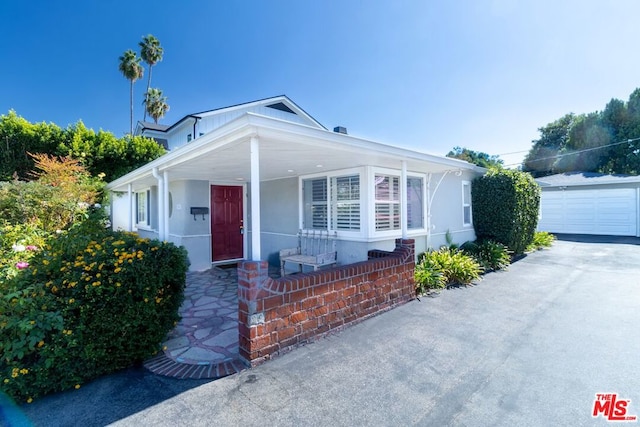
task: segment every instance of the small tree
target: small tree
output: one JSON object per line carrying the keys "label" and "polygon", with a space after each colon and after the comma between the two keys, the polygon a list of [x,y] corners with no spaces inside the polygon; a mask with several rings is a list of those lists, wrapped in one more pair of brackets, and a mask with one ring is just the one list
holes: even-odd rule
{"label": "small tree", "polygon": [[486,153],[472,150],[458,146],[453,148],[450,152],[446,154],[447,157],[460,159],[484,168],[497,167],[502,167],[504,162],[498,155],[490,155]]}
{"label": "small tree", "polygon": [[501,169],[492,169],[485,175],[474,180],[472,187],[472,205],[475,231],[479,240],[488,239],[504,244],[516,254],[522,254],[533,240],[537,225],[540,200],[540,188],[530,174],[521,171]]}

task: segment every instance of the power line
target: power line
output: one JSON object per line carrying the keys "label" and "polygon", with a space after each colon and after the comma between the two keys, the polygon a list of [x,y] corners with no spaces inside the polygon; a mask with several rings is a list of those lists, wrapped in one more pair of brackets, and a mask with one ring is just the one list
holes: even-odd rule
{"label": "power line", "polygon": [[497,156],[503,156],[517,154],[526,153],[530,151],[531,150],[522,150],[524,151],[520,151],[505,153],[495,155]]}
{"label": "power line", "polygon": [[[640,140],[640,137],[636,138],[630,139],[613,143],[607,144],[601,146],[588,148],[570,152],[568,153],[558,154],[554,156],[529,160],[529,162],[535,162],[545,160],[559,159],[559,158],[571,155],[579,154],[585,152],[593,151],[599,149],[615,146]],[[515,164],[504,165],[507,166],[513,166],[523,164],[521,163],[513,163]]]}

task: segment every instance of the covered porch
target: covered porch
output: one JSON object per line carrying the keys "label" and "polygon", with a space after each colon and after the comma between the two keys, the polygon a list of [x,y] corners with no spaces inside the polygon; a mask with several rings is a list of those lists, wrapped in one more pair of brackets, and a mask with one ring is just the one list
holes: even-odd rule
{"label": "covered porch", "polygon": [[[392,250],[394,238],[411,238],[419,234],[426,237],[423,247],[429,244],[434,196],[446,175],[478,172],[475,167],[463,162],[381,144],[329,131],[248,113],[113,182],[107,187],[113,194],[112,213],[114,227],[185,246],[189,253],[192,270],[205,270],[218,263],[243,260],[259,261],[266,260],[276,266],[278,249],[296,246],[296,234],[304,225],[304,214],[302,183],[304,177],[330,176],[345,171],[359,177],[359,204],[358,233],[352,229],[338,230],[340,265],[366,260],[367,251],[374,248]],[[380,232],[376,228],[373,182],[377,171],[391,171],[399,177],[398,220],[395,230]],[[417,173],[423,176],[420,190],[424,195],[419,214],[422,222],[418,230],[410,228],[406,213],[409,209],[407,201],[407,177]],[[235,189],[240,196],[239,200],[221,208],[216,204],[214,190]],[[229,253],[217,253],[215,242],[222,242],[220,247],[236,249]]]}

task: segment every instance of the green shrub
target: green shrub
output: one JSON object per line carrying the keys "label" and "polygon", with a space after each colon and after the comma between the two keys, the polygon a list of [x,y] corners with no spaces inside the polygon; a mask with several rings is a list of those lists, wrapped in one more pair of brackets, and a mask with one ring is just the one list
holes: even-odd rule
{"label": "green shrub", "polygon": [[532,242],[538,219],[540,196],[540,189],[530,174],[519,171],[503,169],[492,169],[485,175],[473,181],[472,190],[472,206],[475,232],[479,240],[492,240],[503,244],[516,254],[524,253],[528,245]]}
{"label": "green shrub", "polygon": [[551,247],[553,243],[556,239],[554,235],[548,232],[536,232],[533,239],[532,243],[526,248],[529,252],[545,248]]}
{"label": "green shrub", "polygon": [[29,400],[44,394],[80,386],[83,382],[141,361],[157,352],[162,341],[179,319],[178,310],[182,302],[188,264],[186,251],[171,244],[142,238],[132,233],[106,231],[100,222],[89,219],[50,240],[43,250],[33,254],[29,266],[6,284],[8,292],[0,296],[0,328],[4,331],[0,337],[0,379],[4,391],[17,400]]}
{"label": "green shrub", "polygon": [[431,262],[431,258],[426,254],[421,257],[420,262],[416,265],[414,274],[416,286],[416,291],[417,295],[421,295],[431,290],[443,289],[447,285],[447,280],[445,276],[438,266]]}
{"label": "green shrub", "polygon": [[88,128],[80,121],[63,129],[52,123],[31,123],[21,117],[14,111],[9,111],[7,115],[0,115],[0,181],[10,181],[15,175],[21,179],[30,179],[30,173],[33,169],[34,162],[26,153],[41,153],[58,156],[65,156],[80,160],[93,177],[103,174],[107,183],[165,154],[165,149],[152,139],[144,137],[128,135],[118,139],[110,132],[101,131],[96,132]]}
{"label": "green shrub", "polygon": [[507,269],[511,262],[511,256],[509,250],[505,245],[490,240],[486,240],[482,242],[467,242],[460,248],[463,250],[474,258],[482,267],[485,272],[488,271],[503,270]]}
{"label": "green shrub", "polygon": [[77,161],[65,158],[59,159],[41,155],[33,155],[38,171],[32,172],[31,176],[39,178],[31,182],[15,181],[0,184],[0,217],[13,225],[28,223],[47,233],[51,233],[68,228],[73,224],[85,219],[88,209],[100,200],[100,194],[103,183],[100,178],[92,178]]}
{"label": "green shrub", "polygon": [[48,234],[39,229],[32,224],[21,224],[13,225],[4,220],[0,220],[0,294],[4,293],[3,289],[6,281],[16,276],[22,267],[28,264],[32,256],[43,247]]}
{"label": "green shrub", "polygon": [[446,247],[442,247],[440,250],[427,252],[422,255],[415,269],[416,290],[419,295],[430,289],[439,289],[454,284],[459,284],[468,285],[474,280],[479,279],[482,272],[482,268],[474,258],[459,250]]}

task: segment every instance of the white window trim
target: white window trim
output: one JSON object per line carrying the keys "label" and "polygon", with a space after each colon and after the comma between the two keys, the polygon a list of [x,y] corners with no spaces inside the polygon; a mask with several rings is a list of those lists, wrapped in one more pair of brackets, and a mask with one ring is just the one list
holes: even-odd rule
{"label": "white window trim", "polygon": [[[151,230],[150,217],[151,191],[149,187],[136,192],[136,204],[135,202],[136,210],[136,226],[138,229]],[[144,219],[140,222],[139,217],[138,201],[141,194],[145,194],[145,200]]]}
{"label": "white window trim", "polygon": [[[367,174],[363,168],[352,168],[336,171],[330,171],[306,175],[298,177],[299,207],[299,228],[303,230],[304,220],[304,199],[303,180],[322,178],[327,178],[327,226],[330,231],[336,231],[338,236],[347,239],[356,239],[360,240],[366,237],[367,225],[367,214],[365,213],[368,209],[366,187],[363,188],[363,184],[366,184]],[[350,230],[332,230],[333,214],[333,210],[331,205],[332,199],[331,179],[337,177],[352,176],[356,174],[359,178],[360,186],[359,198],[360,204],[360,230],[356,231]]]}
{"label": "white window trim", "polygon": [[[471,181],[462,180],[461,183],[462,195],[461,193],[462,201],[462,223],[463,227],[472,227],[473,225],[472,205],[471,194]],[[465,186],[468,186],[469,190],[469,203],[465,205]],[[465,222],[465,208],[469,207],[469,223]]]}
{"label": "white window trim", "polygon": [[[386,173],[373,173],[371,182],[373,189],[372,193],[373,195],[372,202],[373,220],[372,224],[374,233],[397,232],[402,230],[402,218],[403,216],[401,194],[402,192],[401,187],[403,184],[399,175]],[[379,204],[384,205],[389,205],[391,209],[390,215],[397,209],[399,217],[397,228],[383,229],[378,229],[377,207]],[[397,179],[398,185],[398,190],[395,196],[398,200],[392,200],[393,196],[388,199],[379,200],[377,194],[377,176],[384,178],[389,178],[391,187],[389,191],[389,196],[392,196],[393,190],[393,181]],[[393,227],[393,221],[389,220],[389,225]]]}
{"label": "white window trim", "polygon": [[407,222],[407,231],[408,235],[417,234],[424,234],[427,230],[426,225],[428,212],[427,211],[428,206],[427,201],[428,194],[427,193],[427,178],[426,174],[418,173],[413,173],[407,172],[407,178],[417,178],[421,179],[422,183],[422,227],[416,228],[408,228],[408,217],[406,218]]}
{"label": "white window trim", "polygon": [[[372,181],[368,183],[367,194],[367,214],[369,225],[367,238],[372,241],[381,240],[387,238],[398,238],[402,236],[402,232],[401,228],[396,230],[381,230],[379,231],[375,229],[375,186],[371,184],[373,183],[376,175],[384,175],[401,177],[401,170],[388,168],[375,167],[371,167],[368,179]],[[424,173],[407,171],[407,178],[418,178],[422,180],[422,228],[407,229],[407,236],[418,236],[427,234],[426,224],[427,216],[427,175]],[[408,221],[406,214],[401,207],[401,217],[404,221]],[[400,202],[402,208],[402,199]]]}

